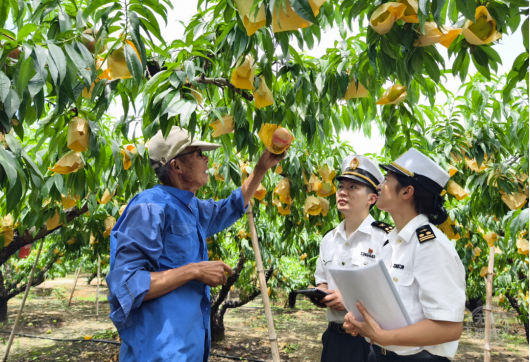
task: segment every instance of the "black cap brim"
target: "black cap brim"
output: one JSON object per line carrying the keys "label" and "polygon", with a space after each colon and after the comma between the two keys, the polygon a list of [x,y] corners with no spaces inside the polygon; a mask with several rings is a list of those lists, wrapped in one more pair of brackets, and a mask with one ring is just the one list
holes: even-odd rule
{"label": "black cap brim", "polygon": [[335,178],[339,181],[340,181],[343,179],[353,180],[354,181],[359,182],[367,186],[376,191],[377,191],[372,184],[371,184],[367,181],[359,177],[352,175],[342,175]]}

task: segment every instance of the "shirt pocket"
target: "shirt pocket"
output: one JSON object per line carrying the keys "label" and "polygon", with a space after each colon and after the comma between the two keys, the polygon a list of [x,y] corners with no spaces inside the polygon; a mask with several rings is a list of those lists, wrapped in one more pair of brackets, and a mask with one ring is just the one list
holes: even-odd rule
{"label": "shirt pocket", "polygon": [[333,250],[329,250],[331,251],[328,251],[322,255],[322,262],[324,266],[330,266],[333,259]]}
{"label": "shirt pocket", "polygon": [[189,260],[192,254],[192,251],[198,247],[198,239],[193,231],[197,229],[193,225],[186,223],[171,223],[166,236],[166,243],[165,247],[168,258],[175,263],[179,263]]}
{"label": "shirt pocket", "polygon": [[413,312],[414,290],[414,277],[413,273],[408,271],[393,268],[389,270],[389,272],[392,280],[396,286],[405,307],[409,314],[409,315]]}

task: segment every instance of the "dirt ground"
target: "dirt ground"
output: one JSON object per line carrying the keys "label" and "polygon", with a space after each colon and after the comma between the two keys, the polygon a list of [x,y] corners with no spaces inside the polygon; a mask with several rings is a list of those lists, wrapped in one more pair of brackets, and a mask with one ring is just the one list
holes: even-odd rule
{"label": "dirt ground", "polygon": [[[84,340],[83,342],[61,341],[22,337],[15,338],[8,361],[77,361],[84,362],[117,361],[118,345],[97,342],[93,340],[119,340],[114,328],[108,317],[110,310],[106,297],[108,291],[103,285],[100,289],[99,318],[96,318],[96,280],[90,285],[86,285],[86,278],[81,278],[73,298],[71,307],[67,306],[69,292],[73,283],[72,279],[61,278],[53,281],[47,281],[45,291],[42,285],[33,289],[27,302],[19,326],[18,332],[29,335],[51,338]],[[321,350],[321,336],[327,325],[325,311],[314,307],[299,296],[296,309],[283,309],[283,299],[273,303],[273,315],[279,342],[282,360],[297,361],[319,361]],[[226,362],[234,360],[219,356],[228,356],[265,361],[272,361],[265,318],[259,299],[241,308],[227,311],[225,318],[226,335],[225,340],[212,344],[210,362]],[[529,351],[523,329],[519,327],[513,313],[505,313],[497,308],[496,312],[502,320],[502,326],[495,330],[492,349],[492,362],[520,362],[529,360]],[[483,360],[483,332],[479,329],[472,327],[470,323],[465,323],[466,327],[460,343],[456,358],[457,362]],[[0,333],[4,343],[0,347],[0,354],[4,354],[9,334],[3,333],[10,331],[21,302],[21,296],[9,301],[8,323],[0,324]],[[465,316],[470,321],[471,313]],[[85,338],[93,338],[87,342]]]}

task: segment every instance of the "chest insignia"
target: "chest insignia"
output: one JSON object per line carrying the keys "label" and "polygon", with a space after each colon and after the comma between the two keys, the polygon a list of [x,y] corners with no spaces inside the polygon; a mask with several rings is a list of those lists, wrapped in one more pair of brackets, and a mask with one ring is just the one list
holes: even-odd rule
{"label": "chest insignia", "polygon": [[418,237],[420,243],[431,240],[436,238],[436,237],[430,225],[421,226],[421,227],[415,230]]}
{"label": "chest insignia", "polygon": [[361,256],[366,257],[368,257],[374,259],[375,257],[374,253],[373,255],[373,251],[372,249],[368,249],[368,253],[364,252],[360,252]]}
{"label": "chest insignia", "polygon": [[384,244],[383,243],[383,247],[387,245],[388,243],[389,245],[389,240],[386,240]]}
{"label": "chest insignia", "polygon": [[391,232],[394,228],[392,225],[382,222],[378,221],[374,221],[371,225],[376,228],[378,228],[386,232],[387,234]]}
{"label": "chest insignia", "polygon": [[393,268],[394,268],[402,270],[404,269],[404,265],[400,264],[393,264]]}

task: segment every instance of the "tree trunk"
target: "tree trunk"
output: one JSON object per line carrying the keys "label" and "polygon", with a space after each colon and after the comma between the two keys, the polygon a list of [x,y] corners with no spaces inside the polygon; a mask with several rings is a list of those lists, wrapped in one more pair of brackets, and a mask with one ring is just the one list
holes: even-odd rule
{"label": "tree trunk", "polygon": [[510,292],[509,288],[506,292],[506,296],[508,299],[512,308],[517,311],[518,315],[522,317],[524,327],[526,336],[527,342],[529,341],[529,329],[528,316],[525,316],[524,313],[521,313],[519,305],[519,303],[516,297],[510,295],[511,290]]}
{"label": "tree trunk", "polygon": [[483,325],[485,321],[484,319],[483,304],[482,296],[477,298],[469,298],[469,300],[467,300],[465,305],[468,310],[472,312],[473,322],[474,326]]}
{"label": "tree trunk", "polygon": [[211,314],[211,336],[212,342],[216,342],[224,340],[225,336],[224,315],[227,309],[220,308],[216,312]]}
{"label": "tree trunk", "polygon": [[290,291],[289,295],[288,296],[288,307],[292,309],[294,309],[296,305],[296,303],[297,293],[294,291]]}
{"label": "tree trunk", "polygon": [[7,304],[9,299],[7,298],[7,294],[4,283],[4,279],[3,274],[1,268],[0,270],[0,322],[4,322],[7,321],[7,313],[8,309]]}

